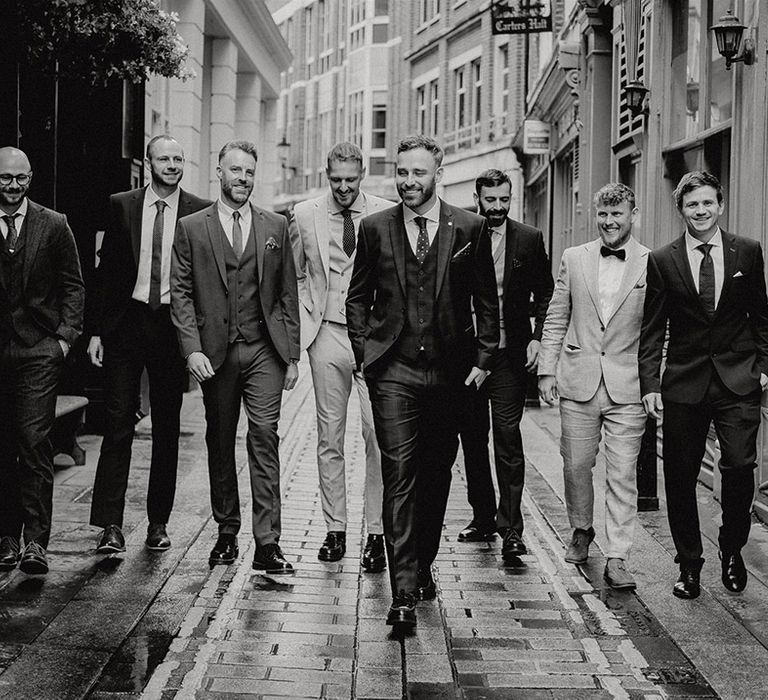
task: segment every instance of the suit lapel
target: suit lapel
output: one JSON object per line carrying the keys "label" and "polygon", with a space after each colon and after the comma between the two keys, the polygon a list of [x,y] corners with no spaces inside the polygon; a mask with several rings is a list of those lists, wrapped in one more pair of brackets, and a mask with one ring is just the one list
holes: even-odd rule
{"label": "suit lapel", "polygon": [[266,243],[266,232],[262,213],[255,209],[251,204],[252,222],[251,227],[256,249],[257,268],[259,284],[261,287],[263,280],[264,254]]}
{"label": "suit lapel", "polygon": [[[326,279],[329,279],[329,266],[330,232],[328,210],[327,205],[324,209],[319,202],[315,204],[314,217],[314,228],[319,252],[323,269]],[[328,200],[324,198],[322,202],[327,204]]]}
{"label": "suit lapel", "polygon": [[585,246],[582,258],[582,264],[586,287],[599,318],[605,323],[606,319],[602,318],[602,311],[599,298],[598,281],[599,257],[599,250],[600,246],[599,241],[592,241]]}
{"label": "suit lapel", "polygon": [[403,205],[399,204],[393,212],[389,227],[390,235],[390,241],[393,253],[394,263],[400,283],[403,295],[406,296],[405,244],[407,236],[404,223]]}
{"label": "suit lapel", "polygon": [[215,204],[207,210],[205,220],[207,231],[214,255],[215,261],[221,278],[225,288],[228,288],[225,259],[225,254],[222,239],[224,233],[219,219],[218,210],[218,206]]}
{"label": "suit lapel", "polygon": [[454,245],[455,235],[453,214],[448,205],[440,199],[440,218],[437,235],[438,252],[437,267],[437,275],[435,299],[439,298],[440,293],[447,269],[450,261],[451,255]]}
{"label": "suit lapel", "polygon": [[702,304],[693,279],[688,258],[685,240],[685,234],[672,243],[671,256],[674,263],[690,297],[694,300],[702,314],[706,317],[709,317]]}
{"label": "suit lapel", "polygon": [[26,220],[24,224],[26,227],[24,244],[25,248],[22,276],[22,283],[24,288],[26,288],[31,268],[34,263],[43,235],[43,215],[40,207],[29,200]]}
{"label": "suit lapel", "polygon": [[129,203],[129,223],[132,249],[135,263],[138,267],[140,252],[142,220],[142,211],[145,195],[146,187],[134,194]]}
{"label": "suit lapel", "polygon": [[191,202],[188,195],[185,191],[180,188],[179,191],[179,200],[178,207],[177,220],[191,213],[193,213],[191,209]]}
{"label": "suit lapel", "polygon": [[639,245],[633,238],[626,247],[627,255],[626,265],[622,279],[610,316],[606,319],[606,323],[610,322],[636,284],[646,268],[648,252],[639,249]]}
{"label": "suit lapel", "polygon": [[519,244],[519,239],[514,222],[507,218],[504,246],[505,245],[504,267],[503,278],[503,289],[506,291],[510,282],[512,269],[514,260],[517,256]]}
{"label": "suit lapel", "polygon": [[732,234],[722,231],[721,235],[723,247],[724,269],[724,277],[721,292],[715,314],[716,315],[723,306],[723,302],[730,289],[733,277],[737,270],[738,256],[738,246],[736,241],[736,237]]}

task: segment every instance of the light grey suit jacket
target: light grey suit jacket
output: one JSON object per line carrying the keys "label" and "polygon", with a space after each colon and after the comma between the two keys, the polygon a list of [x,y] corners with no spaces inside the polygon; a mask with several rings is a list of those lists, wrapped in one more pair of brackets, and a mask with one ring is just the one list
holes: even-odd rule
{"label": "light grey suit jacket", "polygon": [[565,250],[544,325],[538,369],[539,376],[556,374],[559,396],[577,401],[587,401],[595,394],[602,379],[611,398],[616,403],[636,403],[641,401],[637,357],[646,288],[646,269],[650,250],[631,237],[626,247],[627,252],[626,267],[613,309],[609,317],[604,318],[601,310],[598,285],[598,270],[601,243],[600,239]]}
{"label": "light grey suit jacket", "polygon": [[[329,285],[330,247],[330,234],[328,224],[328,209],[332,195],[328,193],[319,197],[296,204],[289,229],[294,254],[298,286],[300,314],[300,344],[302,352],[311,345],[318,333],[326,307]],[[363,216],[367,216],[377,211],[393,207],[394,203],[361,191],[363,206]]]}

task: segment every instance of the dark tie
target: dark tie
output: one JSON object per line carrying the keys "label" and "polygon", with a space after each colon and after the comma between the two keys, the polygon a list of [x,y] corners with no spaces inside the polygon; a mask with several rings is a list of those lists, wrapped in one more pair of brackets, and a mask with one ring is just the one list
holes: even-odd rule
{"label": "dark tie", "polygon": [[157,200],[155,203],[157,210],[153,227],[151,269],[149,294],[148,305],[153,310],[160,309],[161,303],[162,261],[162,249],[164,225],[164,210],[167,204],[164,200]]}
{"label": "dark tie", "polygon": [[713,261],[710,252],[712,244],[702,244],[696,248],[702,253],[703,257],[699,271],[699,296],[704,307],[709,316],[713,316],[715,309],[715,278]]}
{"label": "dark tie", "polygon": [[614,256],[618,259],[622,261],[626,260],[626,250],[622,248],[623,249],[612,249],[608,247],[603,245],[600,250],[601,256],[606,257]]}
{"label": "dark tie", "polygon": [[354,224],[352,219],[352,215],[349,209],[343,209],[341,213],[343,217],[343,249],[346,255],[351,258],[354,253],[356,243],[355,236]]}
{"label": "dark tie", "polygon": [[243,251],[242,231],[240,223],[240,219],[241,215],[239,211],[233,211],[233,233],[232,237],[233,239],[232,246],[235,254],[239,261]]}
{"label": "dark tie", "polygon": [[427,254],[429,247],[429,240],[427,231],[426,218],[419,216],[414,219],[419,228],[416,250],[415,254],[419,264],[422,264]]}
{"label": "dark tie", "polygon": [[18,232],[15,226],[15,218],[20,214],[15,214],[11,215],[5,215],[2,217],[5,221],[8,227],[6,239],[7,247],[10,253],[14,252],[18,239]]}

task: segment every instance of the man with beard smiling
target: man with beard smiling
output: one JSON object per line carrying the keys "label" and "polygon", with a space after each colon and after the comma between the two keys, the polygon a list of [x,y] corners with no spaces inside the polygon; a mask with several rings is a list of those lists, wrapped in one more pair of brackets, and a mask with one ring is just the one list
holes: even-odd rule
{"label": "man with beard smiling", "polygon": [[595,216],[600,239],[565,250],[544,325],[539,363],[539,395],[551,405],[559,396],[561,420],[561,454],[563,458],[565,501],[573,534],[564,559],[571,564],[587,563],[589,545],[594,537],[593,518],[594,495],[593,476],[602,430],[604,434],[606,469],[605,510],[605,580],[614,589],[633,589],[637,586],[626,566],[632,543],[637,510],[636,464],[647,419],[641,401],[637,356],[646,287],[645,278],[649,250],[632,237],[632,228],[638,213],[633,191],[623,184],[607,184],[594,195]]}
{"label": "man with beard smiling", "polygon": [[50,535],[54,478],[52,449],[49,437],[55,418],[57,386],[64,360],[82,329],[84,290],[75,240],[64,215],[36,204],[26,197],[32,178],[31,166],[25,152],[12,147],[2,147],[0,153],[0,570],[11,570],[17,566],[26,574],[45,574],[49,571],[46,551]]}
{"label": "man with beard smiling", "polygon": [[172,316],[189,373],[201,384],[206,416],[206,437],[212,508],[219,535],[209,557],[210,566],[233,563],[239,555],[237,539],[241,521],[235,453],[236,433],[242,402],[248,420],[247,447],[252,498],[252,529],[256,547],[252,568],[271,574],[286,574],[294,572],[279,546],[281,523],[280,471],[277,430],[283,390],[292,390],[298,378],[299,320],[296,274],[286,218],[248,203],[254,184],[257,158],[255,145],[246,141],[230,141],[221,148],[216,170],[222,194],[212,206],[179,220],[173,247],[171,278]]}
{"label": "man with beard smiling", "polygon": [[[476,180],[474,198],[479,212],[488,222],[500,310],[500,350],[495,359],[491,373],[480,391],[470,395],[467,402],[468,414],[461,432],[469,501],[473,509],[473,520],[458,536],[458,541],[481,541],[491,539],[496,529],[503,537],[502,556],[506,560],[526,554],[527,549],[522,539],[523,521],[521,509],[525,464],[520,424],[524,407],[529,374],[536,373],[543,324],[554,284],[541,231],[508,218],[511,201],[511,182],[508,175],[492,168],[480,174]],[[497,511],[489,461],[488,438],[489,429],[488,400],[491,404],[495,465],[499,488],[499,502]],[[532,333],[529,313],[531,297],[534,305],[535,327]]]}
{"label": "man with beard smiling", "polygon": [[[347,325],[357,366],[362,369],[370,391],[377,438],[381,452],[384,489],[383,523],[393,600],[386,624],[408,627],[416,625],[415,598],[430,600],[437,594],[431,567],[438,551],[451,478],[451,468],[458,449],[458,405],[463,399],[464,384],[481,387],[498,346],[499,329],[498,301],[486,222],[483,218],[451,206],[437,197],[436,186],[442,176],[442,149],[433,139],[419,135],[404,138],[397,148],[396,185],[403,203],[365,218],[360,225],[353,275],[347,300]],[[476,339],[472,317],[473,305],[477,321]]]}
{"label": "man with beard smiling", "polygon": [[122,528],[134,433],[136,406],[142,372],[146,369],[149,381],[152,428],[152,448],[147,496],[148,525],[146,545],[150,550],[163,551],[172,546],[166,529],[175,496],[181,409],[185,380],[185,367],[170,315],[170,261],[176,220],[211,204],[179,188],[185,161],[181,145],[170,136],[162,135],[151,139],[147,145],[145,163],[151,178],[148,186],[112,195],[110,199],[110,215],[102,247],[99,269],[100,288],[96,298],[93,333],[88,346],[88,355],[93,364],[104,369],[106,420],[92,497],[90,523],[102,528],[96,551],[105,554],[126,551]]}

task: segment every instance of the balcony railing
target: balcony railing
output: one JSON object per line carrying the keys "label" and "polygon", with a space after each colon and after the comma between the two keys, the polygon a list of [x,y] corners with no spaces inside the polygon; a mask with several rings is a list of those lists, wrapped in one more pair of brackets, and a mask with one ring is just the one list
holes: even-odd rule
{"label": "balcony railing", "polygon": [[480,121],[470,125],[451,132],[446,132],[444,142],[444,150],[445,154],[450,154],[460,150],[468,149],[480,142]]}
{"label": "balcony railing", "polygon": [[501,113],[503,114],[491,116],[488,121],[488,140],[493,141],[502,137],[507,136],[512,134],[512,122],[511,115],[507,113]]}

